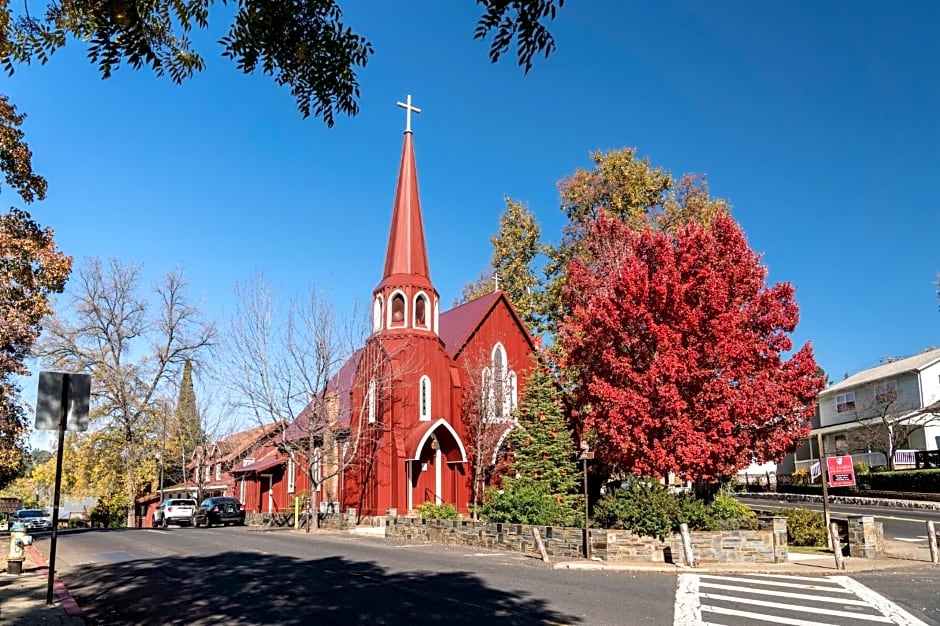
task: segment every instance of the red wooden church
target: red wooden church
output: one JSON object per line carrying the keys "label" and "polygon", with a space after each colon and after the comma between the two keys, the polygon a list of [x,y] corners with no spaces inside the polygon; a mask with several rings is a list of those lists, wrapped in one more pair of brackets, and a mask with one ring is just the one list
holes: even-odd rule
{"label": "red wooden church", "polygon": [[[427,501],[452,504],[465,513],[471,498],[471,474],[469,464],[474,447],[463,418],[471,394],[485,394],[485,419],[508,427],[535,350],[532,338],[503,292],[499,290],[442,313],[439,295],[432,282],[427,256],[411,127],[411,96],[406,102],[407,120],[383,273],[372,294],[372,336],[331,381],[327,390],[335,400],[336,419],[356,445],[356,458],[319,499],[339,501],[343,513],[354,508],[359,516],[385,515],[390,507],[404,513]],[[248,489],[264,488],[270,492],[260,503],[277,503],[306,488],[302,473],[287,467],[270,481]],[[269,478],[277,469],[265,464]],[[251,481],[253,473],[243,471],[244,480]]]}

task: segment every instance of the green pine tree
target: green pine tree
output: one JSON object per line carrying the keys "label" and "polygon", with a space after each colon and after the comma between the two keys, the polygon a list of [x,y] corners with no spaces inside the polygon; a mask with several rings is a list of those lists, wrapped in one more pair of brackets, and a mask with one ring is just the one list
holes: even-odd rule
{"label": "green pine tree", "polygon": [[508,437],[513,458],[511,467],[517,476],[534,480],[542,484],[551,495],[566,496],[576,493],[579,476],[572,437],[565,420],[560,389],[550,371],[543,364],[536,364],[530,375],[517,414],[517,423]]}
{"label": "green pine tree", "polygon": [[483,514],[489,521],[546,525],[577,525],[582,500],[576,495],[579,476],[571,434],[565,421],[560,390],[550,371],[542,363],[537,363],[530,374],[517,415],[517,422],[507,437],[512,457],[511,468],[513,476],[503,476],[499,490],[490,491],[491,497],[484,505]]}

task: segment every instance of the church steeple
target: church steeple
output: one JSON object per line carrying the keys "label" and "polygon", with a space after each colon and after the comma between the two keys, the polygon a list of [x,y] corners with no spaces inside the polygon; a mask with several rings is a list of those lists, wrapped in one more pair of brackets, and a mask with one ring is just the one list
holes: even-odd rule
{"label": "church steeple", "polygon": [[420,113],[420,109],[411,105],[411,96],[407,95],[406,103],[396,103],[406,110],[406,124],[397,187],[393,209],[384,269],[382,280],[373,293],[373,331],[416,332],[436,335],[439,307],[439,297],[431,282],[423,226],[411,127],[411,113]]}

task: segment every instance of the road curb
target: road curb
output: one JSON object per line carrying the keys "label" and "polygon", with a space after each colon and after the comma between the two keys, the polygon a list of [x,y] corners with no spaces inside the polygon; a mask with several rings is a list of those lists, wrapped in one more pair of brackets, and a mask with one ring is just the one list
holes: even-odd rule
{"label": "road curb", "polygon": [[[84,619],[84,616],[80,607],[58,576],[54,574],[53,583],[53,591],[67,615]],[[42,571],[44,576],[48,581],[49,569],[48,564],[40,552],[34,546],[28,545],[26,550],[30,558],[37,567]]]}

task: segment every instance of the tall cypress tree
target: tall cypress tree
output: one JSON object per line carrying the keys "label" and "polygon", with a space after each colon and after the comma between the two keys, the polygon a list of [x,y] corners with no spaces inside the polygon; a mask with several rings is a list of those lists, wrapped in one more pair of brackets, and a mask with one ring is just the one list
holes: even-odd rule
{"label": "tall cypress tree", "polygon": [[183,450],[190,454],[197,446],[202,444],[204,435],[200,418],[198,414],[192,374],[192,364],[190,360],[186,360],[183,370],[176,410],[176,418],[179,442]]}

